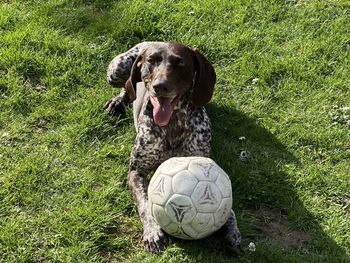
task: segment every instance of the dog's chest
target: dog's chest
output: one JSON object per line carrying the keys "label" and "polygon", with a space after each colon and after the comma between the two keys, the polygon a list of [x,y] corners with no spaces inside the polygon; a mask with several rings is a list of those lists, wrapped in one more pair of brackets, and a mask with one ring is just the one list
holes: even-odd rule
{"label": "dog's chest", "polygon": [[179,104],[179,107],[176,107],[173,112],[169,122],[166,126],[160,127],[154,123],[153,117],[152,106],[150,102],[146,102],[145,108],[140,117],[146,123],[145,127],[150,127],[152,133],[147,136],[154,136],[155,142],[161,143],[164,150],[170,151],[174,150],[178,150],[182,149],[186,147],[186,141],[190,138],[193,131],[192,122],[189,121],[192,116],[191,106],[190,108],[189,105],[182,103]]}
{"label": "dog's chest", "polygon": [[186,110],[185,109],[181,109],[174,112],[168,125],[162,128],[163,135],[166,142],[166,148],[169,150],[178,149],[183,147],[184,145],[183,144],[186,140],[186,138],[189,138],[192,132],[192,130],[188,122],[188,114]]}

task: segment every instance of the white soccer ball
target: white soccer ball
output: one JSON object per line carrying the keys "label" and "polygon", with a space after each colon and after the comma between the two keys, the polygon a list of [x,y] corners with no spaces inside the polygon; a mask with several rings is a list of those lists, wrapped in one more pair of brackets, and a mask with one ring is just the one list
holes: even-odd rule
{"label": "white soccer ball", "polygon": [[229,217],[232,205],[232,192],[230,180],[228,176],[214,161],[209,158],[201,157],[174,157],[162,163],[158,168],[151,179],[148,191],[149,202],[152,215],[164,231],[169,234],[176,237],[190,240],[203,238],[209,236],[220,228],[225,224]]}

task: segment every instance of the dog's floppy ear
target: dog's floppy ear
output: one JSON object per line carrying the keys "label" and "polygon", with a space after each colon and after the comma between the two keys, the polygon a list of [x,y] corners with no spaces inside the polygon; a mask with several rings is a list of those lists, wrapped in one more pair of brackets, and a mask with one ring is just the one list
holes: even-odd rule
{"label": "dog's floppy ear", "polygon": [[216,74],[214,69],[210,62],[196,49],[193,49],[196,74],[196,77],[193,89],[192,98],[193,103],[198,106],[203,106],[209,102],[212,97],[216,80]]}
{"label": "dog's floppy ear", "polygon": [[139,55],[134,62],[132,67],[131,69],[130,76],[126,82],[125,85],[125,89],[131,101],[134,101],[136,98],[136,83],[141,81],[141,75],[140,71],[141,67],[141,61],[142,57],[143,56]]}

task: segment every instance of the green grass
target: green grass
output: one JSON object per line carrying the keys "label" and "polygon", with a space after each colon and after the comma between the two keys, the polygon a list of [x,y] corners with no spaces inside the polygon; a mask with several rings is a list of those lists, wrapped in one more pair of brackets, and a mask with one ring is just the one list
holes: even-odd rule
{"label": "green grass", "polygon": [[[336,262],[350,262],[350,109],[350,2],[346,0],[223,1],[123,1],[97,0],[17,1],[0,2],[0,262]],[[174,40],[200,49],[214,64],[218,77],[214,98],[207,108],[214,128],[212,157],[230,174],[234,193],[234,206],[243,236],[244,255],[236,260],[226,256],[217,237],[193,242],[174,240],[163,256],[146,253],[140,241],[142,229],[135,206],[126,186],[126,177],[129,155],[135,134],[130,110],[124,118],[108,117],[103,110],[103,105],[118,90],[108,87],[105,76],[108,63],[117,54],[144,40]],[[287,221],[290,231],[302,231],[311,237],[299,248],[286,247],[258,227],[256,212],[261,208],[279,211]],[[251,154],[244,162],[239,160],[239,153],[244,150]],[[247,245],[251,242],[256,243],[256,252],[250,252]]]}

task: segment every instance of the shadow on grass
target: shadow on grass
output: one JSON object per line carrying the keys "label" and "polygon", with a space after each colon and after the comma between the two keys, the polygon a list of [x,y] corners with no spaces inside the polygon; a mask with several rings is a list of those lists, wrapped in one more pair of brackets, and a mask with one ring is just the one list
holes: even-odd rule
{"label": "shadow on grass", "polygon": [[[243,237],[243,247],[246,253],[236,260],[240,262],[279,262],[315,262],[349,262],[345,251],[340,247],[324,232],[316,219],[310,213],[300,200],[294,188],[295,182],[287,173],[282,171],[282,167],[296,168],[301,164],[272,133],[257,123],[257,121],[236,110],[222,106],[210,104],[207,109],[213,126],[212,158],[218,162],[231,177],[234,201],[233,205]],[[227,256],[219,239],[215,235],[207,239],[193,242],[175,240],[176,244],[183,249],[190,259],[197,260],[201,258],[201,262],[226,262],[231,261]],[[256,252],[250,252],[247,248],[249,242],[254,242],[256,246]],[[246,154],[243,159],[239,157],[243,150]]]}

